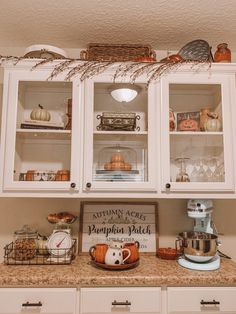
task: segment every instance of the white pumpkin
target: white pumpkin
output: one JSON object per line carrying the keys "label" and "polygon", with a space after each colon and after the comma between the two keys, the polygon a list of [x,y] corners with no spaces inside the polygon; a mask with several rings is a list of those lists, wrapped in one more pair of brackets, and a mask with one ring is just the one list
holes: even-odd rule
{"label": "white pumpkin", "polygon": [[50,113],[39,104],[38,107],[40,108],[33,109],[30,115],[30,117],[32,120],[49,121],[50,121],[51,118]]}

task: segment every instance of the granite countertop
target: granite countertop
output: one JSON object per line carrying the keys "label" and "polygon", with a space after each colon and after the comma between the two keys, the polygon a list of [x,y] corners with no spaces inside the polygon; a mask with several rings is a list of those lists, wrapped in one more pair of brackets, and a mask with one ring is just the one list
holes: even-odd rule
{"label": "granite countertop", "polygon": [[25,265],[21,266],[6,265],[0,264],[0,287],[85,287],[126,286],[218,286],[236,286],[236,263],[225,259],[221,259],[221,265],[220,269],[213,271],[195,271],[184,268],[178,265],[176,261],[166,260],[162,260],[153,256],[141,256],[139,265],[135,268],[129,270],[117,271],[104,270],[96,268],[90,264],[90,258],[87,256],[78,256],[71,265],[37,266],[36,265],[30,266]]}

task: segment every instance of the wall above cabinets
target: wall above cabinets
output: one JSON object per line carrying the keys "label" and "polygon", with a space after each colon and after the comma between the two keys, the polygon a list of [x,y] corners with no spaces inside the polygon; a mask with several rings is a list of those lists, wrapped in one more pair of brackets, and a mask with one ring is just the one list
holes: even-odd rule
{"label": "wall above cabinets", "polygon": [[[81,82],[79,77],[75,76],[69,81],[65,81],[66,73],[62,73],[48,81],[54,65],[43,65],[33,70],[34,61],[28,60],[15,65],[8,62],[4,67],[4,80],[0,162],[1,180],[1,196],[35,197],[110,198],[140,198],[145,199],[168,198],[235,198],[235,125],[235,65],[212,64],[211,69],[194,69],[186,65],[164,75],[158,80],[147,85],[147,77],[141,76],[136,80],[134,85],[130,83],[128,76],[114,83],[115,68]],[[138,90],[137,98],[129,102],[118,102],[112,98],[110,91],[121,84]]]}

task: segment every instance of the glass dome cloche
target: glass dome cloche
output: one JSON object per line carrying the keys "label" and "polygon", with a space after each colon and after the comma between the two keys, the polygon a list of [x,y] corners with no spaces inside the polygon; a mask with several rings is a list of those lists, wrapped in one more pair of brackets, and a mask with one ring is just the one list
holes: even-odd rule
{"label": "glass dome cloche", "polygon": [[[134,175],[140,173],[137,169],[137,154],[135,150],[128,147],[122,146],[118,145],[105,147],[100,150],[98,156],[98,160],[96,172],[97,175],[101,174],[106,175],[115,175],[117,173],[123,173],[127,175]],[[115,177],[113,176],[113,180]]]}

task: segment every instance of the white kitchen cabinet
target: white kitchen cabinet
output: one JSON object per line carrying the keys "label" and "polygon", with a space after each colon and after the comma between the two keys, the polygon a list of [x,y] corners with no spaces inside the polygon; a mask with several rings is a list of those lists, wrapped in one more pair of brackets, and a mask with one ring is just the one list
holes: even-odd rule
{"label": "white kitchen cabinet", "polygon": [[0,288],[0,314],[11,314],[26,313],[31,314],[35,313],[50,314],[77,314],[77,292],[76,288]]}
{"label": "white kitchen cabinet", "polygon": [[[69,194],[78,193],[80,176],[79,171],[81,148],[81,134],[78,127],[82,118],[80,112],[79,100],[81,95],[79,81],[75,80],[70,82],[65,82],[62,77],[58,76],[54,81],[47,80],[51,73],[52,68],[45,67],[34,71],[32,70],[33,62],[28,63],[24,66],[6,66],[4,76],[3,112],[2,117],[1,167],[2,188],[4,192],[36,192],[40,193],[45,192],[61,192]],[[69,107],[68,103],[72,98],[72,127],[65,129],[69,119],[67,118]],[[45,110],[51,115],[50,121],[44,121],[46,113]],[[36,115],[37,121],[31,119],[32,111],[36,111]],[[43,106],[44,110],[38,109],[39,104]],[[61,174],[66,173],[66,176]]]}
{"label": "white kitchen cabinet", "polygon": [[[138,92],[137,96],[132,102],[124,103],[113,100],[110,94],[111,88],[119,84],[132,85],[128,76],[114,82],[115,68],[81,82],[79,76],[74,76],[70,82],[65,80],[68,69],[51,80],[48,79],[58,61],[32,69],[36,61],[26,60],[14,65],[9,62],[5,65],[3,103],[0,158],[0,180],[1,196],[37,196],[93,198],[97,197],[150,198],[223,198],[235,198],[235,178],[236,144],[235,120],[236,116],[235,77],[236,69],[234,65],[213,64],[211,69],[200,68],[194,70],[189,66],[181,67],[171,73],[167,73],[158,80],[147,87],[147,79],[144,75],[135,82]],[[193,113],[198,113],[205,108],[219,115],[221,126],[217,131],[169,130],[169,117],[170,109],[174,111],[176,117],[186,116],[187,121],[194,122]],[[51,113],[50,123],[56,125],[64,123],[68,114],[68,100],[72,98],[72,127],[68,129],[24,128],[30,118],[31,112],[40,104]],[[105,129],[101,127],[101,115],[114,113],[126,115],[135,114],[135,126],[133,130],[119,129]],[[184,166],[190,182],[179,182],[184,171],[180,172],[180,167]],[[58,171],[66,171],[69,176],[63,178],[57,175]]]}
{"label": "white kitchen cabinet", "polygon": [[[161,188],[163,193],[177,193],[181,192],[190,193],[210,193],[214,192],[223,193],[228,192],[233,194],[235,190],[234,173],[234,157],[232,116],[235,105],[235,74],[203,72],[200,69],[199,73],[190,72],[176,73],[166,76],[161,79],[161,110],[163,115],[161,121],[161,140],[162,146],[161,159],[162,171]],[[208,122],[199,126],[199,114],[201,110],[207,108],[212,117],[220,116],[217,120],[208,116]],[[169,111],[175,112],[175,126],[170,129],[169,124]]]}
{"label": "white kitchen cabinet", "polygon": [[203,313],[226,313],[231,314],[236,313],[236,288],[234,287],[173,287],[168,288],[167,297],[168,303],[167,307],[168,311],[168,314]]}
{"label": "white kitchen cabinet", "polygon": [[[123,191],[136,192],[151,192],[156,191],[156,182],[158,174],[156,165],[157,131],[158,129],[156,104],[157,94],[155,86],[151,85],[147,88],[145,80],[140,80],[135,82],[135,86],[138,90],[138,94],[136,98],[130,102],[119,102],[113,99],[110,93],[111,89],[121,86],[119,82],[113,83],[114,72],[100,75],[86,81],[85,84],[85,95],[84,99],[85,109],[84,176],[84,185],[83,187],[86,192],[95,192],[99,191],[112,192],[119,192]],[[101,116],[104,114],[109,114],[114,115],[115,112],[119,117],[111,119],[114,127],[115,121],[123,125],[121,128],[113,128],[111,124],[105,123]],[[131,113],[136,115],[133,129],[129,130],[129,124],[124,122],[125,118],[122,121],[122,115],[127,115],[128,118]],[[122,86],[126,88],[134,86],[127,81]]]}
{"label": "white kitchen cabinet", "polygon": [[157,313],[155,314],[161,313],[161,288],[152,288],[148,287],[142,288],[133,288],[82,288],[80,298],[81,296],[80,311],[81,314],[94,313],[114,313],[112,312],[121,313]]}

